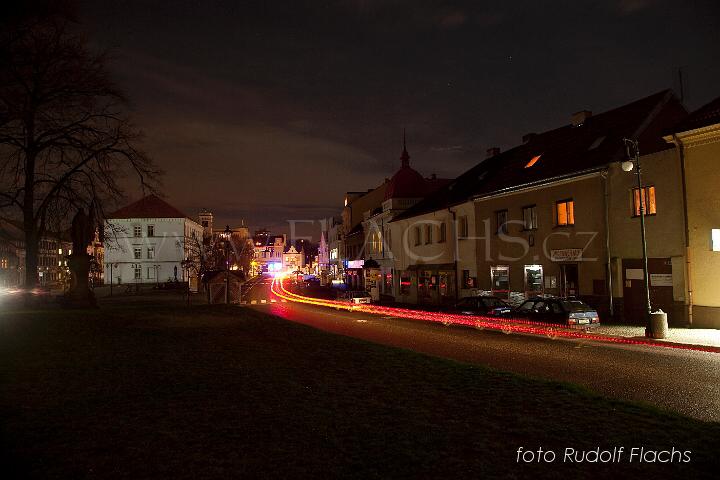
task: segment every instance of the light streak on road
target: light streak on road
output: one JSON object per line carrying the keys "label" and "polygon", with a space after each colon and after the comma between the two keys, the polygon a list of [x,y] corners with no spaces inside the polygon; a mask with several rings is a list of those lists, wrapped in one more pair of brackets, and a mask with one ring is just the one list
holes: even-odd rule
{"label": "light streak on road", "polygon": [[346,301],[320,299],[296,294],[287,290],[283,283],[284,278],[276,275],[271,285],[272,293],[282,299],[293,302],[357,312],[415,320],[430,321],[450,325],[461,325],[500,331],[507,333],[518,333],[558,338],[580,339],[619,344],[670,348],[715,353],[720,353],[719,347],[662,342],[651,339],[641,339],[597,334],[568,327],[519,319],[498,319],[490,317],[465,315],[415,310],[366,304],[352,304]]}

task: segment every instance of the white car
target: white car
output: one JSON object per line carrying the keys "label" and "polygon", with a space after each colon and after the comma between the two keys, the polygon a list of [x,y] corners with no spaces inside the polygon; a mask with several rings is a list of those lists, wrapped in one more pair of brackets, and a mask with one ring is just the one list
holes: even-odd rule
{"label": "white car", "polygon": [[353,304],[371,304],[371,298],[369,294],[365,291],[351,291],[346,293],[346,298]]}

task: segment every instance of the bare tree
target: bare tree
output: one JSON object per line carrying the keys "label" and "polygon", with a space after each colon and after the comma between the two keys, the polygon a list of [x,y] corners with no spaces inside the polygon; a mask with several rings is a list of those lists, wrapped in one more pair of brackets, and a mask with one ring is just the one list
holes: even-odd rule
{"label": "bare tree", "polygon": [[0,36],[0,213],[9,218],[22,219],[26,245],[25,283],[28,288],[37,285],[38,242],[47,230],[60,228],[77,209],[94,205],[101,214],[105,203],[122,198],[121,181],[130,174],[136,174],[143,188],[154,189],[159,172],[148,157],[135,147],[141,134],[130,122],[125,112],[127,103],[125,98],[112,82],[106,67],[106,55],[90,53],[84,40],[71,32],[67,21],[56,17],[32,20],[3,31]]}

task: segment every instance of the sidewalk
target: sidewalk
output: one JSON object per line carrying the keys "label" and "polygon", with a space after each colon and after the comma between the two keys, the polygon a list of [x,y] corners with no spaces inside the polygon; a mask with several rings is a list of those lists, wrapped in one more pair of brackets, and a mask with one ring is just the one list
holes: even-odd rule
{"label": "sidewalk", "polygon": [[[720,330],[714,329],[668,328],[668,335],[666,339],[654,339],[655,341],[660,342],[707,346],[720,347]],[[593,329],[592,333],[603,335],[618,336],[630,338],[645,338],[645,326],[617,325],[602,325]]]}

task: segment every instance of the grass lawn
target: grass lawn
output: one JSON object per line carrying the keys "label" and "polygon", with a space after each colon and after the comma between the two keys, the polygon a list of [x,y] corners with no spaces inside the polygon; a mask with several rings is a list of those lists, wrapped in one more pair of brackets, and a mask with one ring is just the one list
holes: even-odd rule
{"label": "grass lawn", "polygon": [[[44,311],[0,313],[0,420],[2,427],[2,477],[71,478],[334,477],[561,478],[701,478],[719,470],[720,424],[705,423],[638,405],[604,399],[573,386],[539,381],[328,334],[239,307],[176,307],[139,303],[85,312]],[[516,464],[516,452],[518,447],[554,449],[560,455],[566,446],[578,449],[625,447],[692,450],[690,464],[627,463],[627,455],[620,464],[564,464],[559,457],[554,464]]]}

